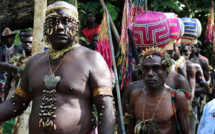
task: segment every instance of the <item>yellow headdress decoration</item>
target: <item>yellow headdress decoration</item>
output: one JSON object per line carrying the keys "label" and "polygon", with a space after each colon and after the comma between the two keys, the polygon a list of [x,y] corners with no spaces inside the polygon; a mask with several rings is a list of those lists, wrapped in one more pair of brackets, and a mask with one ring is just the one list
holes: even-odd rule
{"label": "yellow headdress decoration", "polygon": [[150,48],[147,48],[144,52],[143,50],[141,54],[144,56],[145,56],[151,53],[152,55],[152,53],[156,53],[162,56],[168,55],[166,54],[168,53],[164,53],[166,52],[162,49],[158,47],[154,47]]}
{"label": "yellow headdress decoration", "polygon": [[143,59],[148,58],[152,58],[154,54],[155,55],[158,55],[162,57],[162,60],[161,65],[166,67],[167,71],[170,72],[171,67],[173,63],[173,62],[170,57],[162,48],[156,47],[151,47],[153,48],[149,48],[144,51],[142,51]]}
{"label": "yellow headdress decoration", "polygon": [[69,11],[67,15],[71,16],[72,17],[77,21],[79,22],[78,17],[78,12],[76,7],[71,4],[70,4],[66,2],[60,1],[58,1],[53,4],[47,7],[46,14],[46,18],[48,18],[50,16],[54,15],[58,15],[56,11],[54,10],[63,9],[68,9],[68,11]]}

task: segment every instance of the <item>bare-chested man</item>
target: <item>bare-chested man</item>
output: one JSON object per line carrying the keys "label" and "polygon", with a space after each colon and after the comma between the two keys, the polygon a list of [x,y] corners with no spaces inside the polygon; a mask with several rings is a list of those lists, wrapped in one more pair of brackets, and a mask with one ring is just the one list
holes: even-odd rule
{"label": "bare-chested man", "polygon": [[[131,91],[130,101],[129,108],[134,118],[130,125],[130,133],[144,133],[175,134],[179,131],[184,134],[189,134],[189,118],[188,105],[187,100],[184,93],[179,91],[175,91],[175,95],[171,88],[165,85],[165,81],[168,74],[168,69],[170,65],[165,56],[165,53],[161,50],[157,50],[151,49],[145,53],[144,51],[142,62],[141,60],[142,75],[142,79],[145,84],[145,88],[138,88]],[[173,106],[172,100],[174,98],[176,105]],[[173,108],[176,107],[176,113],[174,113]],[[179,123],[180,127],[176,127],[176,123]],[[177,115],[178,122],[176,121],[175,116]],[[176,97],[170,97],[173,95]]]}
{"label": "bare-chested man", "polygon": [[[137,69],[133,72],[136,74],[132,74],[132,80],[134,80],[133,76],[134,76],[136,81],[132,81],[125,89],[123,93],[122,102],[122,107],[124,112],[128,112],[126,108],[129,103],[130,98],[130,94],[133,89],[140,88],[144,88],[145,86],[145,85],[141,77],[141,71],[138,69]],[[186,78],[180,74],[176,73],[174,69],[172,69],[172,68],[176,67],[173,65],[167,77],[165,83],[170,87],[174,89],[183,89],[188,92],[189,92],[190,88],[189,84]],[[172,56],[173,50],[168,50],[167,52],[170,56],[170,58],[174,58]]]}
{"label": "bare-chested man", "polygon": [[200,66],[201,65],[195,64],[189,61],[189,57],[191,52],[191,45],[181,44],[174,44],[174,57],[176,61],[177,64],[175,68],[175,71],[184,76],[188,81],[190,86],[191,92],[191,98],[189,102],[189,104],[190,106],[192,102],[195,94],[195,88],[196,78],[197,76],[199,80],[202,79],[204,79],[203,72]]}
{"label": "bare-chested man", "polygon": [[[196,122],[197,124],[196,119],[198,118],[197,115],[197,108],[198,102],[194,97],[195,96],[195,92],[197,88],[196,87],[196,83],[203,84],[201,85],[207,84],[207,83],[204,77],[203,71],[200,65],[196,63],[193,63],[189,61],[190,56],[192,47],[191,45],[183,44],[181,44],[181,51],[182,57],[183,55],[186,59],[187,71],[188,75],[186,76],[189,76],[189,73],[190,69],[194,67],[194,70],[190,71],[195,73],[195,80],[194,91],[192,88],[192,97],[190,100],[193,98],[194,98],[194,101],[191,103],[192,102],[190,101],[190,105],[191,104],[192,104],[192,108],[193,114],[194,112],[195,118],[194,116],[190,116],[190,125],[191,133],[195,133],[196,129]],[[191,87],[193,86],[193,83],[190,83]]]}
{"label": "bare-chested man", "polygon": [[[206,81],[208,81],[209,84],[211,79],[210,77],[209,70],[209,63],[207,58],[201,55],[200,54],[202,43],[202,42],[198,40],[197,44],[193,44],[192,46],[192,50],[189,60],[194,63],[196,63],[200,65],[203,71],[204,76]],[[199,86],[201,85],[197,83],[196,84],[195,94],[199,95],[200,94],[205,94],[209,95],[210,94],[207,89],[203,86]]]}
{"label": "bare-chested man", "polygon": [[[44,33],[46,37],[46,41],[51,44],[51,48],[47,51],[36,54],[30,59],[25,68],[21,80],[20,87],[17,87],[15,96],[0,105],[0,121],[2,122],[20,114],[29,103],[31,101],[33,101],[32,109],[29,121],[29,134],[84,134],[93,133],[92,131],[98,126],[98,133],[113,134],[115,122],[114,115],[112,93],[112,85],[110,72],[102,56],[98,53],[90,50],[77,44],[75,40],[78,30],[78,14],[77,10],[74,6],[62,1],[59,1],[47,7],[46,13],[46,17]],[[93,108],[93,104],[95,104],[98,114],[98,123]]]}

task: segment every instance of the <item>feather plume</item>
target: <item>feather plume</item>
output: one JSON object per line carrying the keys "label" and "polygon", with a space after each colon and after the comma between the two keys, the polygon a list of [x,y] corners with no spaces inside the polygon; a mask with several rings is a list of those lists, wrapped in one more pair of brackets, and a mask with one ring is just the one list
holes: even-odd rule
{"label": "feather plume", "polygon": [[212,43],[213,34],[214,20],[214,4],[212,0],[212,5],[209,11],[209,15],[208,22],[206,29],[206,35],[205,33],[206,38],[204,42],[207,43]]}

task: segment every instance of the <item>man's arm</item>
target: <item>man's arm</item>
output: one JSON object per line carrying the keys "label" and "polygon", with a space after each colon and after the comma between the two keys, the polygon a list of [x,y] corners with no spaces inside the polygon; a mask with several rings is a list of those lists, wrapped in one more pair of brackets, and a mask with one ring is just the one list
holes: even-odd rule
{"label": "man's arm", "polygon": [[[13,65],[8,63],[2,62],[0,62],[0,70],[3,71],[10,72],[17,73],[17,71],[19,67]],[[19,70],[22,72],[23,70],[24,69]]]}
{"label": "man's arm", "polygon": [[113,103],[113,97],[110,95],[105,94],[103,89],[106,88],[105,90],[109,93],[110,91],[112,94],[112,81],[110,71],[106,63],[103,58],[99,53],[95,52],[93,52],[91,56],[92,56],[89,60],[90,64],[92,65],[90,68],[90,79],[89,77],[90,83],[90,87],[93,93],[96,93],[94,92],[95,90],[101,89],[98,93],[97,91],[98,96],[94,94],[93,94],[93,98],[98,112],[98,132],[99,134],[103,133],[108,134],[113,134],[114,132],[115,121],[115,117]]}
{"label": "man's arm", "polygon": [[207,58],[204,60],[200,60],[201,67],[203,71],[205,79],[207,80],[205,81],[209,81],[210,80],[209,67],[209,63]]}
{"label": "man's arm", "polygon": [[11,84],[13,77],[11,72],[9,72],[8,74],[7,72],[7,77],[4,88],[4,101],[5,101],[8,95],[11,88]]}
{"label": "man's arm", "polygon": [[177,80],[176,85],[177,83],[177,89],[185,89],[188,93],[190,90],[190,86],[187,79],[183,76],[180,74],[176,74],[176,78]]}
{"label": "man's arm", "polygon": [[[197,94],[208,94],[209,95],[211,91],[212,90],[208,88],[210,88],[209,85],[210,81],[210,76],[207,83],[206,80],[207,79],[205,79],[203,71],[200,65],[198,64],[194,64],[196,68],[197,71],[196,74],[199,84],[203,86],[201,87],[205,87],[204,88],[200,88],[200,87],[195,89],[198,89],[194,92]],[[206,86],[207,84],[208,86]]]}
{"label": "man's arm", "polygon": [[[29,104],[30,100],[28,101],[22,97],[21,97],[20,93],[19,95],[15,94],[14,97],[15,98],[11,98],[4,102],[0,104],[0,122],[1,122],[11,119],[13,117],[15,117],[21,114]],[[29,94],[27,88],[28,90],[28,83],[27,74],[28,70],[27,72],[28,65],[26,65],[25,71],[24,71],[21,79],[21,83],[20,85],[21,89],[27,93],[28,94]],[[22,105],[25,104],[25,106]]]}
{"label": "man's arm", "polygon": [[189,134],[189,127],[190,123],[189,114],[188,105],[186,97],[184,93],[180,91],[176,91],[176,108],[178,109],[176,109],[179,122],[181,131],[182,134]]}
{"label": "man's arm", "polygon": [[187,69],[187,78],[191,88],[191,98],[189,102],[189,105],[191,105],[195,94],[195,90],[196,76],[196,69],[194,65],[192,64],[194,63],[190,63],[190,65],[188,62]]}

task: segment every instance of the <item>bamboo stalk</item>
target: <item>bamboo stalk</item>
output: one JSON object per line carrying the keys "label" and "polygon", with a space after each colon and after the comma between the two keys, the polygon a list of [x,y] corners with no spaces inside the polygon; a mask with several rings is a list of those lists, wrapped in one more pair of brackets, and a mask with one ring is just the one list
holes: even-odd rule
{"label": "bamboo stalk", "polygon": [[148,4],[147,1],[148,0],[145,0],[145,10],[147,13],[148,7],[148,5],[146,4]]}
{"label": "bamboo stalk", "polygon": [[116,65],[115,57],[114,52],[112,38],[110,27],[109,14],[106,6],[105,10],[108,24],[109,37],[110,39],[111,49],[113,64],[114,71],[116,83],[116,87],[117,97],[119,112],[120,120],[121,125],[122,133],[125,134],[125,127],[123,121],[123,114],[121,100],[119,85],[118,76]]}
{"label": "bamboo stalk", "polygon": [[41,42],[43,38],[43,32],[44,26],[43,26],[45,19],[45,13],[47,6],[47,0],[35,0],[35,4],[34,17],[33,39],[32,48],[32,54],[34,54],[35,53],[43,50],[43,47]]}
{"label": "bamboo stalk", "polygon": [[[111,27],[115,36],[116,39],[119,45],[119,41],[120,37],[118,32],[115,26],[115,24],[114,24],[112,19],[110,15],[109,16],[109,12],[108,14],[109,18]],[[103,9],[106,10],[106,6],[103,0],[99,0],[101,5],[102,5]]]}

